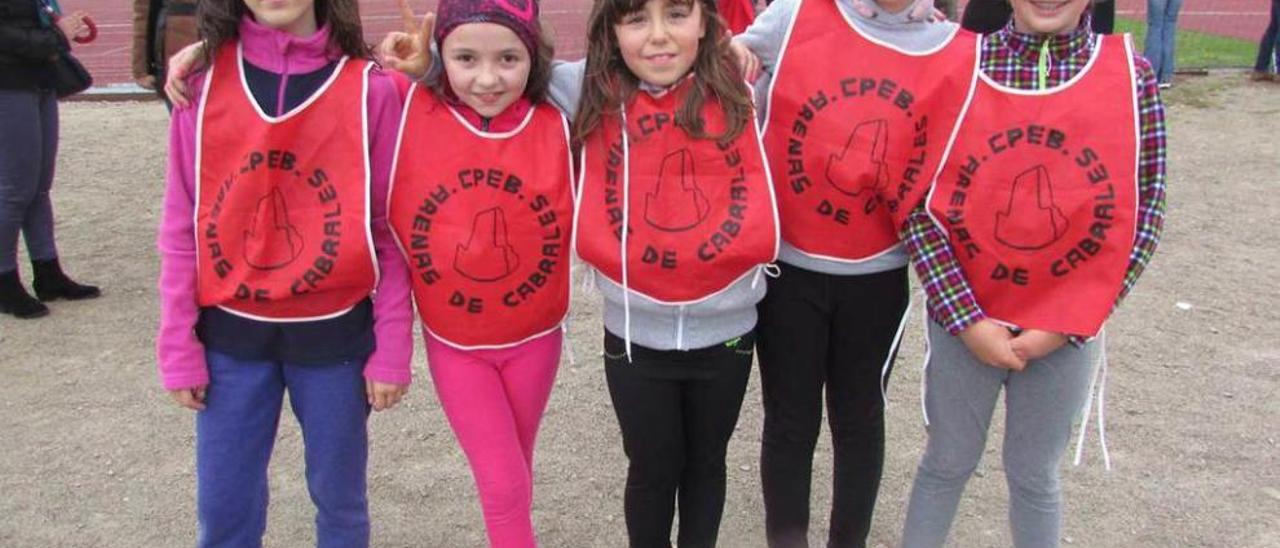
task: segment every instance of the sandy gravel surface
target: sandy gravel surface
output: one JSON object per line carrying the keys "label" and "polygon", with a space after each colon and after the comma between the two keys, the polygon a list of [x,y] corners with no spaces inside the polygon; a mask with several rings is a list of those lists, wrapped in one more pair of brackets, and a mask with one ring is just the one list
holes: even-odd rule
{"label": "sandy gravel surface", "polygon": [[[1086,447],[1086,465],[1063,472],[1068,508],[1064,543],[1077,546],[1280,546],[1280,367],[1280,290],[1273,273],[1280,260],[1280,143],[1280,85],[1250,84],[1238,73],[1186,81],[1170,92],[1170,170],[1168,230],[1153,265],[1110,325],[1107,424],[1114,471],[1104,472],[1095,436]],[[155,375],[152,345],[157,315],[155,230],[162,191],[167,115],[158,103],[73,103],[62,107],[63,137],[55,195],[63,260],[73,274],[104,286],[104,298],[84,303],[53,303],[53,315],[37,321],[0,320],[0,547],[191,546],[195,536],[192,414],[171,404]],[[534,521],[544,547],[624,546],[625,540],[621,500],[625,462],[599,359],[601,339],[598,297],[577,287],[571,333],[576,363],[563,362],[538,445]],[[416,385],[402,407],[373,416],[370,477],[375,546],[463,547],[484,545],[484,532],[470,474],[434,396],[420,347],[415,356]],[[894,546],[900,535],[907,493],[924,440],[919,404],[920,312],[917,308],[891,383],[887,464],[871,544]],[[761,424],[758,377],[754,374],[728,460],[730,483],[720,545],[731,547],[763,546],[763,518],[757,466]],[[300,437],[294,420],[284,419],[271,471],[273,490],[267,546],[312,546],[312,510],[302,479]],[[1006,491],[999,456],[999,419],[985,457],[962,502],[953,537],[956,546],[1008,546]],[[812,543],[824,542],[831,448],[824,435],[816,456]]]}

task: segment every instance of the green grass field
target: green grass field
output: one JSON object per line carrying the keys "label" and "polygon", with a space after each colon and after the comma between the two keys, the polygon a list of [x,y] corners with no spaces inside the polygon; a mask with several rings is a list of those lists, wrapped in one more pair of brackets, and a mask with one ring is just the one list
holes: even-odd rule
{"label": "green grass field", "polygon": [[[1175,65],[1179,70],[1202,68],[1247,68],[1252,67],[1257,51],[1257,43],[1253,42],[1188,30],[1179,30],[1176,40]],[[1138,51],[1143,49],[1146,30],[1146,21],[1117,17],[1114,31],[1133,33]]]}

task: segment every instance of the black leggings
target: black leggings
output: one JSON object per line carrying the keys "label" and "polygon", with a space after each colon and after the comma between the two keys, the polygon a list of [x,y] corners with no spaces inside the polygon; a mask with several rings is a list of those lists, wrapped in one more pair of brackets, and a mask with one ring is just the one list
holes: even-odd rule
{"label": "black leggings", "polygon": [[622,433],[624,449],[629,461],[624,504],[629,541],[632,548],[668,547],[677,498],[680,513],[678,547],[711,547],[716,544],[725,498],[726,479],[725,462],[727,445],[737,422],[750,371],[754,342],[753,333],[715,346],[687,351],[659,351],[633,344],[632,361],[628,363],[623,340],[606,331],[604,344],[607,384]]}
{"label": "black leggings", "polygon": [[884,461],[884,412],[880,382],[883,368],[893,360],[894,342],[909,301],[907,267],[866,275],[836,277],[783,264],[780,278],[770,280],[766,298],[759,304],[758,345],[765,414],[761,453],[761,473],[766,516],[766,532],[770,547],[807,547],[811,475],[814,449],[821,426],[824,387],[834,450],[833,494],[827,547],[864,546],[870,527]]}

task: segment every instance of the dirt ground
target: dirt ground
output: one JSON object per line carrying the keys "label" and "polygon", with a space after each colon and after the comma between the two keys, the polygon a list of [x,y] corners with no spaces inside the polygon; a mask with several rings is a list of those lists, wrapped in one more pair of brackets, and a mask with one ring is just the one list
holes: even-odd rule
{"label": "dirt ground", "polygon": [[[1167,94],[1170,123],[1169,208],[1165,236],[1151,268],[1110,325],[1106,417],[1114,470],[1106,473],[1092,429],[1083,467],[1063,466],[1067,513],[1063,544],[1079,546],[1280,546],[1280,287],[1264,268],[1280,264],[1280,144],[1280,85],[1247,83],[1240,73],[1188,79]],[[60,248],[71,273],[104,286],[103,298],[85,303],[53,303],[51,316],[35,321],[0,320],[0,547],[147,547],[192,545],[195,537],[192,413],[174,406],[159,386],[153,360],[158,262],[153,242],[162,193],[167,115],[159,103],[76,103],[63,105],[61,154],[55,191]],[[571,335],[576,363],[563,360],[537,451],[534,521],[542,545],[555,547],[624,546],[622,495],[625,461],[604,382],[600,354],[599,299],[576,286]],[[484,545],[484,532],[470,474],[435,398],[420,347],[415,356],[416,385],[402,407],[371,417],[370,493],[376,547],[459,547]],[[905,512],[905,500],[925,438],[919,405],[922,346],[918,306],[891,381],[886,469],[871,545],[896,546]],[[730,478],[720,545],[730,547],[763,546],[763,513],[758,474],[761,410],[758,378],[755,373],[727,459]],[[271,471],[273,491],[267,546],[313,546],[312,510],[302,478],[300,436],[292,418],[283,421]],[[970,483],[953,531],[954,546],[1008,546],[999,418],[978,473]],[[824,543],[831,453],[825,435],[816,456],[811,543]]]}

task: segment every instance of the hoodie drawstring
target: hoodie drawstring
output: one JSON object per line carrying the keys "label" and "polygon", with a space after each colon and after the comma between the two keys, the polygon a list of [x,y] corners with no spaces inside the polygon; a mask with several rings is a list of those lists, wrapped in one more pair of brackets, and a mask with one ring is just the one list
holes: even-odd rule
{"label": "hoodie drawstring", "polygon": [[625,349],[628,363],[632,363],[631,320],[629,301],[628,276],[627,243],[629,228],[629,186],[630,182],[628,125],[625,104],[620,107],[621,121],[621,136],[623,167],[623,215],[621,233],[621,265],[624,312],[624,333]]}

